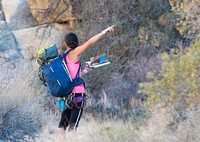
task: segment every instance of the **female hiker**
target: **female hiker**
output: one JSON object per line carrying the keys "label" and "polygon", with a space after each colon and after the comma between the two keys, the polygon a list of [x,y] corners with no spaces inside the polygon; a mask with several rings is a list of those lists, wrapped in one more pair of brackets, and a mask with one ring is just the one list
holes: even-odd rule
{"label": "female hiker", "polygon": [[[109,32],[115,33],[114,32],[114,26],[110,26],[112,27],[109,27],[104,30],[91,38],[86,42],[82,45],[78,45],[78,40],[77,36],[73,33],[70,33],[66,34],[65,39],[65,44],[66,50],[72,50],[67,54],[66,59],[69,72],[73,80],[75,77],[78,71],[80,62],[80,56],[89,48],[94,44],[101,39],[102,36]],[[68,131],[75,130],[77,129],[83,110],[81,107],[85,104],[84,103],[82,100],[81,102],[77,102],[77,106],[79,107],[74,106],[71,108],[70,109],[68,108],[62,112],[62,114],[60,122],[58,127],[58,133],[62,135],[61,136],[64,140],[65,135],[65,131],[68,127]],[[84,97],[85,95],[85,89],[83,84],[80,85],[75,87],[72,93],[75,97],[76,98]],[[91,70],[89,67],[86,67],[79,75],[80,75],[80,77]]]}

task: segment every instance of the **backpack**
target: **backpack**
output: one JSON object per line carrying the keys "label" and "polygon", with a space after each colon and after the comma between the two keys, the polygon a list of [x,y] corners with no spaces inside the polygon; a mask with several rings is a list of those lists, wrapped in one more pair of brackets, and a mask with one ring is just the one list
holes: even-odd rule
{"label": "backpack", "polygon": [[74,87],[84,83],[83,79],[79,77],[80,67],[81,69],[81,63],[80,65],[77,73],[75,78],[73,80],[71,77],[68,69],[66,60],[66,56],[71,50],[66,51],[64,54],[58,55],[58,50],[56,46],[57,45],[53,45],[47,48],[43,49],[41,49],[38,53],[38,62],[40,65],[38,74],[44,85],[47,86],[49,93],[55,97],[63,97],[67,96],[73,92],[71,91],[75,88]]}

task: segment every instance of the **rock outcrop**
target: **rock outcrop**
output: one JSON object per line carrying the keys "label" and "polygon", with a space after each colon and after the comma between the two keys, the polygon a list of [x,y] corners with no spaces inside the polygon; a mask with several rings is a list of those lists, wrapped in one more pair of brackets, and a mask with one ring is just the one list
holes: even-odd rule
{"label": "rock outcrop", "polygon": [[4,16],[2,11],[0,11],[0,21],[4,20]]}
{"label": "rock outcrop", "polygon": [[20,58],[21,56],[18,48],[17,45],[15,38],[11,31],[9,30],[6,22],[4,16],[4,12],[2,11],[2,7],[1,2],[3,1],[0,1],[0,63],[1,65],[5,63],[11,61],[9,60],[14,60]]}
{"label": "rock outcrop", "polygon": [[[44,1],[38,0],[0,0],[0,64],[3,64],[11,60],[16,59],[22,59],[31,60],[35,59],[40,48],[47,47],[53,44],[57,44],[58,47],[62,46],[64,38],[65,33],[70,29],[69,25],[63,24],[59,24],[56,22],[65,22],[68,20],[72,19],[71,14],[72,8],[68,0],[60,1],[60,4],[55,0],[42,0]],[[49,13],[50,5],[53,12],[54,14]],[[42,14],[38,9],[43,9]],[[50,15],[44,15],[48,13]],[[38,16],[38,11],[40,12]],[[29,4],[31,7],[30,9]]]}
{"label": "rock outcrop", "polygon": [[28,4],[28,0],[2,0],[2,6],[4,13],[7,24],[10,30],[14,30],[27,28],[29,27],[36,26],[37,24],[36,20],[33,17],[30,11],[29,5]]}
{"label": "rock outcrop", "polygon": [[1,57],[8,59],[9,58],[14,58],[12,59],[20,57],[19,54],[17,47],[17,45],[15,39],[13,35],[10,31],[4,30],[5,31],[1,31],[0,36],[0,44],[1,48],[0,49],[0,53]]}
{"label": "rock outcrop", "polygon": [[69,22],[70,26],[73,27],[73,23],[75,19],[72,15],[72,6],[70,2],[70,0],[29,0],[30,9],[32,13],[32,14],[35,18],[39,24],[53,23],[58,22]]}
{"label": "rock outcrop", "polygon": [[13,31],[13,33],[20,48],[21,53],[24,59],[33,59],[37,57],[37,52],[38,52],[40,48],[47,47],[53,44],[57,44],[58,47],[62,46],[62,44],[64,40],[64,36],[67,31],[66,27],[62,25],[57,24],[53,24],[49,25],[44,25],[30,28],[19,30]]}

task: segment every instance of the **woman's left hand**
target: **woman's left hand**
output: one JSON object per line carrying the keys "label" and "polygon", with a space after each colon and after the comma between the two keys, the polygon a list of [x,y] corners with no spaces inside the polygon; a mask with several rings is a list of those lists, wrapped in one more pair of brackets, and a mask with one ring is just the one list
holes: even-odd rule
{"label": "woman's left hand", "polygon": [[115,25],[111,25],[113,26],[109,27],[102,31],[103,34],[105,34],[109,32],[110,32],[114,33],[114,29]]}

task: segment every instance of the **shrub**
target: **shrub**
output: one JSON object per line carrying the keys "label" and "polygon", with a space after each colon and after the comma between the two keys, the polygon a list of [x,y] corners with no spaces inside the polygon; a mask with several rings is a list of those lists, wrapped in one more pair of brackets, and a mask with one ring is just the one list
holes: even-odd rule
{"label": "shrub", "polygon": [[152,71],[158,74],[162,62],[160,58],[160,55],[156,55],[148,58],[144,57],[140,57],[134,60],[129,62],[128,65],[129,68],[125,74],[122,74],[114,72],[111,74],[108,81],[112,83],[108,84],[109,83],[102,84],[102,88],[101,91],[95,92],[91,92],[89,93],[91,98],[89,100],[88,98],[87,108],[86,112],[87,111],[91,112],[94,116],[98,116],[100,115],[104,117],[107,116],[114,118],[112,117],[117,117],[125,120],[129,118],[130,117],[132,117],[137,120],[139,118],[143,116],[145,117],[145,111],[147,111],[147,109],[143,107],[145,104],[146,95],[141,95],[137,93],[137,92],[139,88],[138,84],[142,82],[146,82],[151,80],[146,77],[147,73]]}
{"label": "shrub", "polygon": [[[43,88],[39,85],[35,75],[35,71],[32,68],[29,63],[22,62],[18,63],[15,60],[15,63],[11,63],[4,65],[4,70],[2,70],[0,80],[1,85],[0,102],[0,139],[7,141],[28,141],[27,139],[30,137],[35,138],[38,132],[40,132],[41,128],[47,123],[48,117],[47,117],[49,113],[45,110],[43,95],[42,97]],[[18,67],[12,69],[8,68],[13,64],[14,64]]]}
{"label": "shrub", "polygon": [[170,4],[172,8],[172,10],[177,16],[177,23],[176,25],[177,29],[184,37],[189,38],[196,40],[200,39],[200,21],[199,14],[200,10],[199,5],[200,7],[200,1],[198,0],[178,0],[180,1],[169,0]]}
{"label": "shrub", "polygon": [[187,53],[183,54],[181,53],[177,55],[171,55],[163,54],[162,59],[163,57],[163,62],[161,71],[159,75],[155,76],[151,73],[150,72],[151,78],[154,80],[151,82],[139,84],[142,87],[141,92],[142,92],[148,95],[148,101],[152,106],[158,105],[163,106],[167,106],[175,110],[184,110],[188,108],[192,108],[198,106],[199,106],[200,78],[200,70],[199,66],[200,62],[200,41],[199,41],[189,49]]}
{"label": "shrub", "polygon": [[112,83],[109,79],[112,73],[126,74],[129,69],[129,63],[133,61],[138,57],[144,56],[149,57],[155,54],[169,49],[169,45],[171,41],[170,36],[162,31],[157,24],[157,19],[169,10],[165,1],[145,0],[138,1],[136,0],[124,0],[120,1],[110,0],[112,1],[104,0],[81,0],[77,0],[74,4],[74,9],[76,17],[81,20],[76,25],[76,31],[80,37],[80,43],[82,43],[95,34],[99,32],[108,26],[116,23],[116,31],[115,35],[109,35],[108,38],[104,38],[87,51],[83,56],[83,60],[88,60],[90,56],[95,56],[99,54],[106,53],[108,58],[111,62],[111,65],[99,69],[94,72],[97,75],[90,75],[86,77],[86,82],[90,82],[89,87],[92,91],[100,90]]}

